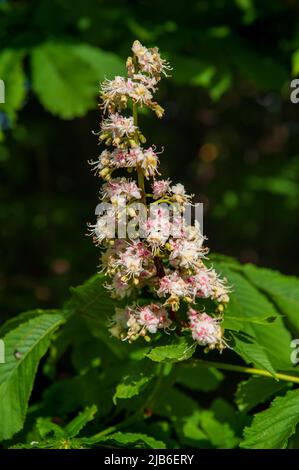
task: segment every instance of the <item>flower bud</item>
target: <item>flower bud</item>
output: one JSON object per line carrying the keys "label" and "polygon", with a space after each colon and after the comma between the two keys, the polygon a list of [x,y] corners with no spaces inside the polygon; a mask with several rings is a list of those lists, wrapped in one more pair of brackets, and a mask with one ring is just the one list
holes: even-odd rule
{"label": "flower bud", "polygon": [[129,139],[129,144],[130,142],[131,147],[133,147],[133,148],[137,146],[137,144],[135,140],[136,139]]}
{"label": "flower bud", "polygon": [[104,168],[100,171],[100,176],[105,179],[108,174],[110,174],[110,169],[106,167]]}

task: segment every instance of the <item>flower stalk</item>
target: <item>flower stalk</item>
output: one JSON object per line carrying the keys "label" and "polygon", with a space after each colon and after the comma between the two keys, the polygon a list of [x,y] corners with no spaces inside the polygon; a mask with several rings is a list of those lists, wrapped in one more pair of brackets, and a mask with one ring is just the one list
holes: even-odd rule
{"label": "flower stalk", "polygon": [[[142,202],[146,205],[146,198],[145,185],[144,176],[142,168],[138,164],[137,169],[138,186],[141,190],[141,198]],[[132,107],[133,109],[133,120],[134,126],[138,127],[138,104],[133,101]]]}

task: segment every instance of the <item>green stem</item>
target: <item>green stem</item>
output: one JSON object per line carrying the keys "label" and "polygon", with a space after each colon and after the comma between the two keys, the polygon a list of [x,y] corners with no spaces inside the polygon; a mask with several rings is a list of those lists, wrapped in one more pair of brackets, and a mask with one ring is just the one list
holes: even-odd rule
{"label": "green stem", "polygon": [[281,373],[276,373],[274,377],[270,372],[261,369],[248,367],[224,363],[208,361],[197,359],[192,359],[194,360],[188,361],[190,365],[194,364],[194,366],[198,364],[208,367],[214,367],[219,369],[226,370],[254,375],[262,376],[289,382],[298,383],[299,385],[299,377],[287,374]]}
{"label": "green stem", "polygon": [[138,107],[136,103],[134,101],[133,103],[133,117],[134,125],[137,126],[138,126]]}
{"label": "green stem", "polygon": [[[137,171],[138,185],[141,190],[142,196],[141,200],[146,206],[146,197],[145,184],[143,171],[141,167],[139,166],[137,166]],[[138,108],[137,104],[133,102],[133,121],[135,126],[137,127],[138,125]]]}

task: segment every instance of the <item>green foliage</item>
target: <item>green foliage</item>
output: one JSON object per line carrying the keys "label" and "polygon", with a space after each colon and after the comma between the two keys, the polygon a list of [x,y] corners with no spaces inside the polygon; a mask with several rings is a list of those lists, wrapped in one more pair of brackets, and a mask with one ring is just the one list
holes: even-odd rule
{"label": "green foliage", "polygon": [[153,438],[145,434],[139,433],[126,433],[116,432],[118,433],[113,433],[108,436],[97,437],[97,436],[85,440],[86,444],[92,445],[100,443],[105,443],[119,447],[149,448],[154,449],[164,449],[166,444]]}
{"label": "green foliage", "polygon": [[5,103],[0,105],[3,109],[11,123],[14,124],[17,113],[23,105],[26,93],[25,83],[26,77],[23,66],[24,51],[22,50],[6,49],[0,52],[0,76],[5,84]]}
{"label": "green foliage", "polygon": [[241,447],[246,448],[271,449],[281,449],[287,447],[288,440],[295,432],[296,425],[299,421],[299,390],[293,390],[288,392],[285,396],[276,398],[271,404],[270,408],[256,415],[255,416],[250,427],[244,429],[244,439],[241,443]]}
{"label": "green foliage", "polygon": [[147,356],[147,357],[156,362],[177,362],[185,360],[191,357],[196,349],[196,345],[193,341],[186,337],[178,337],[180,338],[171,339],[164,345],[158,346],[151,349]]}
{"label": "green foliage", "polygon": [[126,345],[116,340],[111,339],[107,333],[107,322],[111,313],[114,309],[116,304],[107,294],[107,290],[103,287],[104,275],[95,275],[81,286],[71,290],[72,296],[65,306],[65,309],[71,313],[78,315],[85,320],[92,334],[103,341],[112,352],[120,358],[126,355]]}
{"label": "green foliage", "polygon": [[299,317],[298,313],[299,307],[299,279],[295,277],[285,276],[278,272],[267,269],[257,269],[254,265],[249,265],[245,267],[243,271],[250,281],[269,296],[281,312],[285,316],[296,331],[299,331]]}
{"label": "green foliage", "polygon": [[234,432],[228,423],[217,420],[213,411],[200,409],[196,402],[187,395],[174,388],[170,392],[162,394],[155,408],[158,415],[167,417],[172,421],[179,440],[183,446],[185,445],[202,448],[210,447],[223,448],[228,448],[235,447],[237,440]]}
{"label": "green foliage", "polygon": [[93,420],[95,415],[97,412],[97,407],[93,405],[92,407],[87,407],[81,412],[70,422],[64,427],[62,427],[55,423],[49,418],[41,417],[36,420],[37,437],[38,441],[33,441],[29,444],[23,444],[14,446],[14,448],[54,448],[65,449],[70,448],[83,448],[83,439],[75,439],[87,423]]}
{"label": "green foliage", "polygon": [[22,324],[15,329],[10,331],[3,339],[5,346],[5,363],[0,366],[0,419],[1,423],[0,440],[11,438],[13,434],[22,429],[26,414],[29,397],[31,393],[36,372],[39,362],[48,349],[52,334],[64,321],[62,314],[44,314],[32,319],[27,322]]}
{"label": "green foliage", "polygon": [[[96,140],[89,131],[98,129],[98,116],[88,110],[96,101],[99,80],[121,72],[120,65],[135,37],[149,46],[157,44],[173,66],[171,85],[163,84],[159,98],[166,108],[166,120],[161,129],[150,125],[146,115],[142,116],[143,123],[159,145],[166,144],[163,166],[173,181],[182,180],[207,203],[206,217],[211,240],[217,240],[218,249],[247,260],[297,274],[298,258],[296,247],[298,201],[298,133],[296,129],[296,107],[289,100],[291,70],[296,77],[298,57],[298,24],[294,4],[278,2],[222,2],[202,0],[185,8],[178,0],[173,2],[173,8],[161,7],[160,15],[152,17],[152,5],[148,2],[138,9],[130,2],[86,0],[82,6],[70,1],[29,0],[20,6],[17,2],[1,2],[0,27],[0,78],[5,81],[7,96],[6,104],[0,104],[0,131],[6,138],[0,147],[0,157],[3,180],[0,214],[3,238],[2,244],[10,248],[3,253],[4,290],[2,299],[5,316],[37,307],[51,308],[64,302],[68,285],[75,285],[91,275],[94,264],[94,250],[84,241],[85,221],[91,220],[89,196],[97,191],[97,184],[86,170],[85,160],[96,155]],[[206,156],[200,151],[205,144],[212,144],[215,153]],[[57,259],[66,263],[64,272],[54,270]],[[70,122],[70,115],[82,117]],[[271,34],[266,37],[261,32],[270,30]]]}
{"label": "green foliage", "polygon": [[268,357],[265,349],[259,344],[246,336],[239,336],[235,333],[233,336],[233,345],[234,351],[238,353],[248,364],[253,364],[271,373],[275,378],[275,371]]}
{"label": "green foliage", "polygon": [[213,367],[207,368],[199,364],[195,363],[190,364],[186,363],[183,363],[180,368],[178,373],[177,382],[182,385],[192,390],[196,390],[201,391],[208,392],[216,390],[219,386],[224,377],[220,371]]}
{"label": "green foliage", "polygon": [[94,405],[90,407],[88,407],[69,423],[67,425],[65,428],[65,435],[71,438],[77,436],[84,427],[88,422],[93,420],[95,415],[97,411],[97,407]]}
{"label": "green foliage", "polygon": [[[199,12],[195,4],[182,13],[175,9],[173,19],[168,21],[161,16],[161,23],[153,27],[150,10],[147,5],[140,12],[128,4],[116,7],[104,2],[99,8],[96,0],[87,1],[85,16],[81,8],[72,6],[72,15],[69,19],[69,0],[65,0],[51,7],[45,1],[39,2],[32,0],[29,4],[17,10],[18,22],[28,33],[11,38],[10,33],[13,26],[14,6],[3,8],[0,26],[2,33],[3,44],[7,44],[0,56],[0,77],[6,81],[9,95],[4,109],[13,123],[17,113],[23,105],[26,92],[24,83],[29,80],[40,102],[47,111],[63,119],[84,116],[94,105],[98,82],[122,73],[121,57],[123,48],[131,42],[132,35],[148,43],[160,42],[176,65],[173,75],[174,81],[179,85],[189,85],[206,89],[213,101],[217,101],[238,83],[240,76],[258,90],[281,90],[288,81],[287,65],[292,65],[294,75],[298,69],[298,52],[295,41],[291,48],[289,64],[285,61],[285,46],[278,41],[277,56],[273,57],[270,50],[260,48],[259,41],[253,41],[240,32],[240,27],[254,27],[255,22],[275,18],[277,8],[269,6],[245,8],[242,2],[224,7],[212,2]],[[31,67],[25,72],[22,64],[25,53],[30,56]],[[188,45],[186,54],[184,46],[185,29],[192,40]],[[219,14],[226,19],[220,26],[217,20]],[[236,23],[230,21],[231,16],[238,18]],[[35,29],[35,24],[40,24],[41,29]],[[112,33],[116,24],[118,33]],[[116,52],[110,52],[111,48],[115,49],[119,45]],[[198,17],[194,27],[192,21]],[[240,14],[240,9],[244,14],[244,19]],[[59,23],[52,18],[60,18]]]}
{"label": "green foliage", "polygon": [[147,376],[142,373],[137,374],[139,375],[128,376],[124,376],[121,381],[117,386],[113,399],[114,403],[116,403],[118,399],[127,399],[139,394],[142,389],[152,380],[153,376]]}
{"label": "green foliage", "polygon": [[32,60],[33,88],[45,108],[52,113],[64,119],[71,119],[75,117],[80,117],[95,106],[95,98],[99,81],[121,73],[122,69],[121,62],[117,56],[85,44],[62,44],[49,42],[41,45],[33,49]]}
{"label": "green foliage", "polygon": [[266,377],[252,377],[246,381],[240,382],[237,389],[235,397],[235,401],[240,411],[247,412],[254,408],[258,405],[268,400],[275,394],[281,391],[284,391],[288,386],[288,384],[279,381],[275,381]]}
{"label": "green foliage", "polygon": [[21,324],[37,316],[45,314],[45,313],[50,314],[59,314],[59,310],[49,310],[35,309],[35,310],[23,312],[16,316],[11,318],[6,322],[1,325],[0,330],[0,336],[3,337],[11,330],[15,329],[16,328]]}
{"label": "green foliage", "polygon": [[[235,401],[237,409],[221,396],[222,384],[226,376],[219,369],[222,363],[209,362],[209,355],[200,360],[202,352],[188,336],[157,339],[149,343],[139,341],[133,345],[127,345],[110,337],[107,330],[107,321],[114,307],[114,303],[103,286],[103,275],[96,275],[82,285],[71,290],[71,296],[61,311],[30,311],[10,320],[1,327],[6,347],[6,363],[0,366],[0,395],[1,439],[5,441],[21,430],[19,437],[8,443],[16,448],[87,448],[101,446],[145,448],[185,447],[212,448],[234,448],[239,445],[245,425],[244,437],[240,446],[247,448],[278,448],[287,446],[299,419],[297,390],[292,390],[280,397],[298,378],[297,369],[291,365],[289,354],[291,336],[284,323],[284,319],[292,320],[293,314],[283,307],[283,302],[296,301],[298,285],[297,279],[247,265],[240,265],[232,259],[214,256],[213,263],[219,271],[226,275],[232,288],[231,301],[224,324],[226,331],[225,336],[232,350],[223,354],[223,370],[235,369],[226,362],[233,362],[238,358],[257,368],[256,376],[235,385],[236,390]],[[50,352],[44,366],[44,372],[55,381],[45,391],[40,401],[26,410],[39,362],[50,346]],[[74,373],[71,378],[58,380],[55,371],[70,349]],[[206,394],[217,390],[221,394],[208,407],[199,405],[196,394]],[[273,396],[276,396],[270,407],[255,416],[250,427],[250,412],[261,405],[265,406]],[[286,371],[286,381],[277,380],[276,373]],[[258,377],[259,369],[270,377]],[[172,440],[171,433],[175,433],[176,441]],[[289,445],[295,445],[293,439]]]}
{"label": "green foliage", "polygon": [[[247,362],[255,364],[268,370],[273,373],[275,369],[287,370],[290,366],[290,348],[291,336],[284,324],[282,317],[279,312],[266,296],[244,277],[242,268],[237,265],[229,265],[225,262],[220,266],[214,263],[219,269],[222,274],[226,275],[233,289],[229,306],[227,311],[227,315],[238,319],[238,321],[228,319],[224,326],[235,331],[242,331],[254,339],[253,343],[249,338],[243,337],[234,333],[234,337],[236,345],[236,350]],[[274,318],[277,317],[274,321],[269,323],[265,322],[257,323],[256,319]],[[254,322],[250,320],[254,318]]]}
{"label": "green foliage", "polygon": [[[292,2],[254,2],[250,0],[194,2],[187,7],[175,1],[170,12],[168,4],[161,3],[159,16],[153,19],[151,1],[138,8],[131,2],[84,2],[32,0],[28,2],[0,2],[0,77],[6,84],[6,104],[0,104],[0,158],[3,181],[1,192],[0,217],[4,247],[1,272],[1,294],[5,319],[22,310],[26,311],[1,323],[0,337],[5,339],[7,362],[0,365],[0,435],[3,447],[48,448],[131,447],[168,448],[230,448],[238,446],[246,425],[242,447],[251,448],[299,447],[294,432],[297,421],[297,390],[292,390],[280,398],[294,384],[274,378],[279,371],[298,379],[298,370],[290,362],[290,341],[298,335],[299,279],[251,265],[243,265],[224,257],[215,257],[215,266],[227,276],[232,287],[231,302],[223,323],[227,343],[233,349],[206,355],[186,337],[127,345],[108,336],[106,323],[115,305],[107,295],[100,274],[75,289],[61,311],[48,309],[64,304],[68,285],[82,283],[95,264],[95,252],[84,239],[85,223],[89,219],[91,194],[98,190],[82,161],[95,155],[95,141],[88,132],[97,127],[98,117],[88,111],[95,107],[99,81],[122,73],[122,60],[134,38],[138,38],[149,46],[157,44],[173,66],[174,101],[167,102],[168,91],[163,86],[159,97],[165,106],[167,119],[160,132],[149,126],[146,115],[141,117],[158,144],[167,144],[163,164],[172,180],[181,179],[206,202],[209,237],[219,249],[241,259],[298,274],[297,232],[299,159],[296,108],[289,100],[289,81],[299,73],[298,20]],[[254,366],[273,376],[247,378],[242,374],[208,365],[209,360],[244,367]],[[212,145],[212,154],[202,152],[204,144]],[[261,31],[271,31],[266,39]]]}

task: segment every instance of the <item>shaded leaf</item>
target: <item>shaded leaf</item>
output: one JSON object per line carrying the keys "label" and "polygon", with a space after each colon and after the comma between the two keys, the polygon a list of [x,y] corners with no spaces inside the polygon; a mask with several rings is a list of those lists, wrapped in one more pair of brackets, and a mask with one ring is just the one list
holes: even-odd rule
{"label": "shaded leaf", "polygon": [[177,382],[187,387],[192,390],[197,390],[207,392],[216,390],[219,386],[224,377],[222,373],[218,370],[213,367],[206,367],[196,363],[190,364],[186,363],[181,366],[178,373]]}
{"label": "shaded leaf", "polygon": [[247,380],[240,382],[236,391],[235,400],[239,410],[245,412],[247,412],[256,407],[258,404],[263,403],[271,398],[275,394],[285,389],[289,386],[284,382],[265,377],[252,377]]}
{"label": "shaded leaf", "polygon": [[125,343],[110,337],[108,330],[108,322],[114,312],[116,303],[111,297],[103,285],[105,279],[104,275],[97,274],[78,287],[71,289],[71,298],[65,305],[65,309],[74,314],[81,316],[86,322],[92,334],[103,341],[110,350],[118,357],[122,359],[127,355],[128,347]]}
{"label": "shaded leaf", "polygon": [[201,448],[209,448],[213,447],[224,448],[236,447],[237,441],[234,432],[228,423],[224,423],[217,420],[212,410],[203,410],[198,406],[197,402],[186,394],[174,388],[164,395],[155,406],[155,411],[158,415],[168,417],[173,423],[181,444]]}

